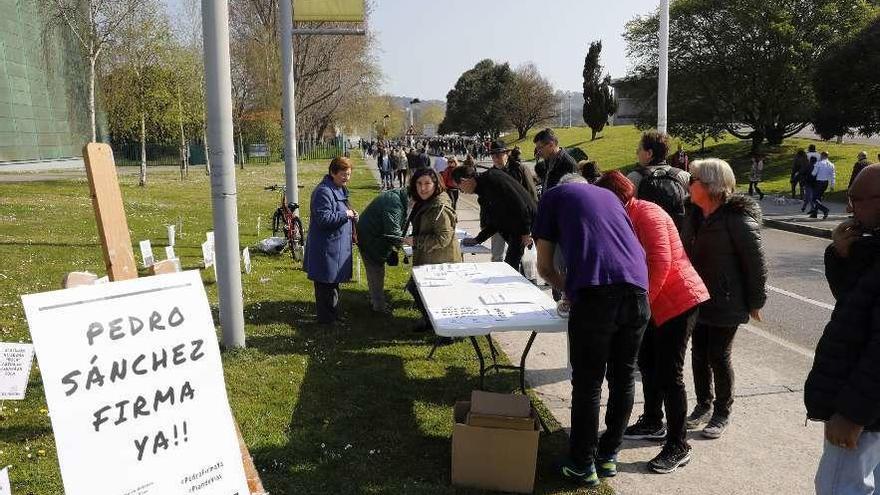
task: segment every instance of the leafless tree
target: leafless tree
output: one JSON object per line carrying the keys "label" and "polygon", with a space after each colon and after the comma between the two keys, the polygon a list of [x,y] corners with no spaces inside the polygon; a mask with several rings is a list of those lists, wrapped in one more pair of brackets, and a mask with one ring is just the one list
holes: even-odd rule
{"label": "leafless tree", "polygon": [[515,70],[511,91],[508,96],[507,108],[509,120],[517,130],[519,140],[524,139],[529,129],[537,125],[548,121],[556,116],[557,101],[551,84],[540,75],[536,66],[532,63],[526,63]]}

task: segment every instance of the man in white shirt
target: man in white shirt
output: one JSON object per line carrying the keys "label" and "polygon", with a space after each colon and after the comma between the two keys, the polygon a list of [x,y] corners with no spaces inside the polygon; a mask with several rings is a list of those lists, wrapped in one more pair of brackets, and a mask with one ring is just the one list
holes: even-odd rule
{"label": "man in white shirt", "polygon": [[810,218],[817,218],[817,214],[820,209],[823,213],[823,219],[828,217],[829,209],[821,202],[828,187],[833,191],[836,180],[835,168],[833,163],[829,160],[827,152],[823,151],[820,155],[820,159],[816,164],[813,170],[813,174],[815,178],[813,206],[810,212]]}

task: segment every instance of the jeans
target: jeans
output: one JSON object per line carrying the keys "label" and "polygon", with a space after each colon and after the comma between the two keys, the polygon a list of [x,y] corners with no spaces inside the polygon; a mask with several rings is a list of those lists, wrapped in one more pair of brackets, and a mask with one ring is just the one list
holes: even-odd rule
{"label": "jeans", "polygon": [[645,420],[652,424],[660,424],[663,419],[663,408],[665,404],[668,430],[666,440],[667,445],[687,446],[685,420],[687,413],[687,399],[683,375],[683,369],[687,344],[696,323],[697,308],[693,308],[667,321],[659,327],[649,322],[640,348],[638,361],[645,401],[644,408]]}
{"label": "jeans", "polygon": [[385,262],[375,263],[362,255],[363,264],[365,269],[372,310],[377,311],[383,311],[386,306],[384,291]]}
{"label": "jeans", "polygon": [[815,480],[816,495],[880,495],[880,489],[877,484],[880,480],[880,432],[864,432],[859,436],[857,450],[848,450],[832,445],[825,439],[823,453],[819,463]]}
{"label": "jeans", "polygon": [[[588,287],[579,291],[571,309],[568,328],[569,354],[572,371],[572,392],[570,454],[573,461],[580,463],[591,463],[598,457],[602,458],[616,454],[620,447],[624,431],[629,421],[633,404],[636,359],[643,334],[650,316],[646,292],[642,289],[628,284]],[[609,384],[609,396],[605,419],[606,431],[598,438],[599,415],[602,383],[605,376],[606,366],[612,370],[615,378]]]}
{"label": "jeans", "polygon": [[325,324],[332,323],[339,318],[339,283],[325,283],[313,281],[316,306],[316,314],[318,323]]}
{"label": "jeans", "polygon": [[[734,337],[738,326],[728,327],[719,327],[698,323],[694,326],[692,341],[692,364],[696,393],[697,407],[708,410],[714,404],[713,416],[724,418],[729,418],[733,402],[734,374],[731,359],[731,354]],[[713,377],[714,379],[714,396],[713,393]]]}
{"label": "jeans", "polygon": [[808,205],[812,208],[813,203],[814,199],[815,189],[815,184],[808,182],[802,182],[803,193],[803,202],[801,210],[804,211]]}
{"label": "jeans", "polygon": [[829,209],[821,202],[827,189],[829,184],[828,181],[815,181],[810,214],[814,214],[821,209],[826,215]]}

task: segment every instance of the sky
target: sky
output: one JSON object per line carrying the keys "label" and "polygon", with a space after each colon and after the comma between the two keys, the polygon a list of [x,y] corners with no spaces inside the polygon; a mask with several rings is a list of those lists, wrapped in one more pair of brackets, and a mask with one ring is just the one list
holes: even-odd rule
{"label": "sky", "polygon": [[626,22],[635,16],[648,14],[659,6],[659,0],[615,0],[610,2],[594,0],[373,0],[374,9],[370,22],[378,42],[377,51],[384,76],[383,91],[392,95],[444,100],[460,75],[482,59],[490,58],[498,62],[509,62],[512,69],[531,60],[557,90],[581,92],[584,57],[591,41],[601,40],[603,44],[601,62],[613,78],[625,76],[629,68],[622,36]]}

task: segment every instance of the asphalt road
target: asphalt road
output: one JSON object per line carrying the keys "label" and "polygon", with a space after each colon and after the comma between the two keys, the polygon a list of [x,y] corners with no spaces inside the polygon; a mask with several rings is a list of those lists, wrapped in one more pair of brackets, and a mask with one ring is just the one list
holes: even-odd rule
{"label": "asphalt road", "polygon": [[830,316],[834,301],[824,277],[824,252],[830,241],[819,238],[766,228],[763,232],[765,254],[769,268],[768,289],[768,301],[762,312],[763,322],[751,321],[752,325],[782,340],[811,353],[815,348],[822,331]]}

